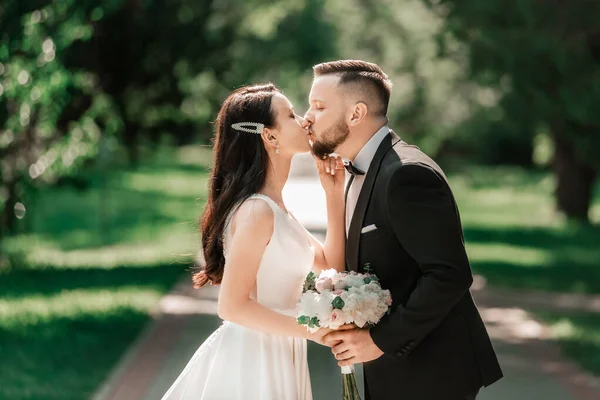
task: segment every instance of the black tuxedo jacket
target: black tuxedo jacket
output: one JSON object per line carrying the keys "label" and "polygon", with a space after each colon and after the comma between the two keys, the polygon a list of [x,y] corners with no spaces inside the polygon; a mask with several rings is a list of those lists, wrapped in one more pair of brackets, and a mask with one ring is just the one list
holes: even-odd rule
{"label": "black tuxedo jacket", "polygon": [[[396,399],[409,400],[458,400],[500,379],[502,372],[487,332],[469,291],[472,281],[472,275],[465,249],[460,217],[453,195],[443,172],[437,164],[418,149],[405,143],[395,133],[391,132],[380,145],[368,170],[350,223],[346,252],[347,269],[362,272],[366,263],[377,276],[383,288],[390,290],[393,302],[391,314],[385,316],[370,332],[373,341],[385,354],[379,358],[364,364],[366,397],[372,400]],[[361,234],[362,228],[374,224],[378,228]]]}

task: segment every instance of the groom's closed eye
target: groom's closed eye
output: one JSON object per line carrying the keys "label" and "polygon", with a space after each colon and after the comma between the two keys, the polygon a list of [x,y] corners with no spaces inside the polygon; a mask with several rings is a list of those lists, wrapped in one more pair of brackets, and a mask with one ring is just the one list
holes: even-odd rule
{"label": "groom's closed eye", "polygon": [[321,110],[325,108],[325,106],[322,101],[314,100],[309,103],[311,108],[313,108],[317,110]]}

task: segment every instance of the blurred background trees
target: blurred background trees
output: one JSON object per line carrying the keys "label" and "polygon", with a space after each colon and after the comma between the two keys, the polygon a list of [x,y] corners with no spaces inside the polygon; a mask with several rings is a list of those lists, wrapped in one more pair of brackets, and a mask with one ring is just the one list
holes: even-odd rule
{"label": "blurred background trees", "polygon": [[87,162],[120,150],[132,165],[139,163],[141,146],[165,143],[177,145],[206,140],[211,136],[210,122],[224,97],[234,87],[256,80],[281,81],[284,88],[299,88],[298,76],[334,50],[333,27],[324,21],[318,0],[297,3],[260,1],[142,1],[134,0],[86,1],[61,1],[8,1],[0,5],[0,24],[2,31],[0,46],[0,145],[2,180],[0,188],[1,228],[3,233],[14,232],[16,217],[23,213],[23,198],[36,187],[54,183],[76,171]]}
{"label": "blurred background trees", "polygon": [[470,79],[483,85],[496,89],[500,96],[495,112],[504,137],[520,135],[523,148],[497,148],[519,156],[523,151],[529,138],[542,135],[550,139],[554,150],[552,165],[557,181],[556,197],[558,208],[570,217],[586,221],[600,162],[600,29],[598,23],[600,3],[582,0],[568,2],[529,0],[515,0],[508,2],[476,2],[468,0],[427,0],[429,7],[444,19],[444,28],[438,35],[442,57],[452,55],[446,44],[457,39],[468,46],[469,52],[467,65]]}
{"label": "blurred background trees", "polygon": [[406,140],[417,144],[448,167],[467,164],[516,165],[526,168],[552,166],[557,182],[556,199],[558,208],[569,217],[587,221],[600,153],[600,32],[595,17],[599,6],[594,2],[544,2],[537,0],[483,3],[467,0],[348,1],[184,0],[29,1],[7,0],[0,5],[0,187],[1,229],[4,234],[14,232],[16,218],[35,202],[35,191],[50,184],[69,183],[83,189],[86,183],[76,177],[81,168],[101,167],[111,161],[124,159],[133,166],[159,146],[207,143],[212,133],[210,124],[223,98],[235,87],[255,81],[272,81],[281,86],[301,111],[305,105],[313,63],[340,58],[360,58],[379,63],[395,83],[390,118],[392,127]]}
{"label": "blurred background trees", "polygon": [[[156,309],[159,300],[192,266],[199,247],[197,220],[203,209],[211,162],[212,122],[223,99],[235,88],[248,83],[271,81],[280,86],[301,114],[306,110],[314,63],[343,58],[358,58],[379,63],[394,83],[389,125],[406,141],[416,144],[442,164],[448,175],[461,212],[466,245],[473,271],[490,285],[525,290],[599,294],[600,191],[596,184],[600,153],[600,1],[509,0],[1,0],[0,5],[0,371],[0,399],[77,399],[91,397]],[[580,320],[561,314],[559,326],[566,351],[588,368],[599,373],[598,317]]]}

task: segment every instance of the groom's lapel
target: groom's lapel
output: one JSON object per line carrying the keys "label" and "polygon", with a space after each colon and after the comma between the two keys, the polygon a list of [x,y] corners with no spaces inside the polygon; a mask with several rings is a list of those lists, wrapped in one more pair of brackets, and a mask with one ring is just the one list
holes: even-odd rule
{"label": "groom's lapel", "polygon": [[358,271],[359,244],[361,231],[366,211],[376,178],[385,154],[393,146],[401,140],[394,132],[390,130],[390,134],[382,141],[377,150],[366,174],[354,211],[351,221],[348,233],[348,238],[346,246],[346,257],[349,270]]}

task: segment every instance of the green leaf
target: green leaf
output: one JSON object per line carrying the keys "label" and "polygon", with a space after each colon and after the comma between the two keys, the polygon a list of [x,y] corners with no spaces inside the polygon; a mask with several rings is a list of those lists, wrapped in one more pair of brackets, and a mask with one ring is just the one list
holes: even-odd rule
{"label": "green leaf", "polygon": [[305,279],[303,287],[303,293],[304,293],[311,290],[316,290],[315,283],[316,283],[316,279],[317,277],[315,273],[311,271],[307,276]]}
{"label": "green leaf", "polygon": [[320,327],[320,325],[317,317],[312,317],[314,318],[310,319],[309,326],[310,327]]}
{"label": "green leaf", "polygon": [[371,270],[370,263],[365,263],[364,268],[363,266],[363,270],[366,272],[364,273],[371,273]]}
{"label": "green leaf", "polygon": [[332,305],[334,309],[341,309],[344,307],[345,303],[341,297],[338,296],[332,301]]}

